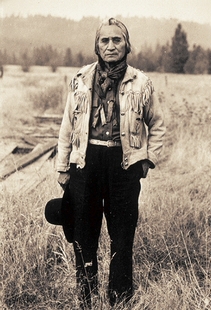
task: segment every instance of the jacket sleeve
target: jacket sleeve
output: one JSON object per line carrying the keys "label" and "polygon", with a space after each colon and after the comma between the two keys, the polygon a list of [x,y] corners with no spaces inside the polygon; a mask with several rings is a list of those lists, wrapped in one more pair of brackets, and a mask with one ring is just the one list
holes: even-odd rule
{"label": "jacket sleeve", "polygon": [[164,124],[163,113],[157,96],[155,91],[154,90],[149,99],[149,102],[145,105],[144,110],[144,120],[146,124],[148,127],[148,137],[147,148],[148,160],[153,164],[151,168],[154,168],[158,161],[159,155],[162,149],[163,144],[163,140],[165,133],[166,129]]}
{"label": "jacket sleeve", "polygon": [[72,95],[72,91],[69,91],[69,92],[66,104],[62,121],[59,133],[58,146],[57,170],[59,172],[65,172],[69,170],[70,166],[69,159],[70,159],[70,155],[72,148],[71,142],[72,124],[71,115],[72,115],[71,111],[72,107],[71,108]]}

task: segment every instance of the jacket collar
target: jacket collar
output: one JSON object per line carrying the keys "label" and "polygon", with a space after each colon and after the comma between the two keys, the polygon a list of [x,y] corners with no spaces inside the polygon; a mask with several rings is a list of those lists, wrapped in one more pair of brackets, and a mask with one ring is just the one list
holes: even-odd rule
{"label": "jacket collar", "polygon": [[88,89],[92,89],[94,76],[97,64],[97,62],[95,62],[91,64],[86,66],[82,67],[77,74],[78,78],[80,75],[81,77],[82,78],[84,83],[88,88]]}
{"label": "jacket collar", "polygon": [[122,83],[125,83],[129,81],[134,79],[135,77],[136,79],[137,74],[135,69],[132,67],[128,65],[126,72],[123,79]]}
{"label": "jacket collar", "polygon": [[[85,85],[90,89],[92,88],[92,85],[94,77],[95,69],[96,71],[97,62],[95,62],[91,64],[81,68],[77,74],[77,76],[81,76],[83,80]],[[132,67],[128,65],[127,69],[124,76],[122,83],[125,83],[129,81],[129,80],[133,80],[137,75],[136,70]]]}

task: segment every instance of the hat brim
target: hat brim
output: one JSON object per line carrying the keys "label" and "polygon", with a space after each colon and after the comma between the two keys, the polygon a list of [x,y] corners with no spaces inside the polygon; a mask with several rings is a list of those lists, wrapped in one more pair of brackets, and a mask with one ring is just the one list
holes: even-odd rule
{"label": "hat brim", "polygon": [[45,207],[45,217],[47,221],[51,224],[56,225],[61,225],[63,224],[62,221],[61,211],[62,207],[62,198],[56,198],[54,199],[50,199],[52,200],[48,201]]}
{"label": "hat brim", "polygon": [[56,225],[61,225],[63,228],[64,233],[66,238],[68,242],[72,243],[73,241],[74,227],[74,218],[73,205],[70,196],[69,189],[67,188],[64,193],[63,197],[61,198],[55,198],[48,201],[45,207],[45,217],[47,221],[51,224]]}

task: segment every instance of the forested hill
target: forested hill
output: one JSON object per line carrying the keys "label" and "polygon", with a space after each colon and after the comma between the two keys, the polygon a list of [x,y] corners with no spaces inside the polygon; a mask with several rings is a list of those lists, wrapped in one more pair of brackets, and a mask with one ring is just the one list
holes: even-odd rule
{"label": "forested hill", "polygon": [[[61,18],[49,16],[46,17],[37,15],[38,16],[30,16],[26,18],[22,17],[12,16],[1,19],[1,30],[0,35],[1,49],[3,50],[20,52],[24,49],[30,50],[35,47],[50,45],[55,48],[64,50],[69,47],[73,53],[83,52],[88,55],[93,54],[95,33],[100,22],[100,18],[91,17],[87,17],[77,21]],[[187,39],[190,47],[192,50],[193,44],[200,45],[204,48],[211,48],[211,25],[205,24],[204,25],[191,22],[182,22],[174,19],[166,20],[168,19],[140,18],[136,17],[124,18],[117,16],[116,17],[125,23],[129,30],[132,45],[135,52],[139,52],[142,47],[146,46],[154,48],[158,44],[162,45],[168,42],[171,43],[171,39],[174,35],[177,24],[180,22],[184,30],[187,34]]]}

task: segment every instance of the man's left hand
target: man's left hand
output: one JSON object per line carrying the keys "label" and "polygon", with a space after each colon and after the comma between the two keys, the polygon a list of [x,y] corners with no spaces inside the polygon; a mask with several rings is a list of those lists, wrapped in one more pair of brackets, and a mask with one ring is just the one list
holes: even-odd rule
{"label": "man's left hand", "polygon": [[149,167],[150,169],[150,165],[149,161],[145,160],[144,160],[142,161],[141,162],[143,172],[142,177],[142,178],[146,178],[146,177],[148,173]]}

